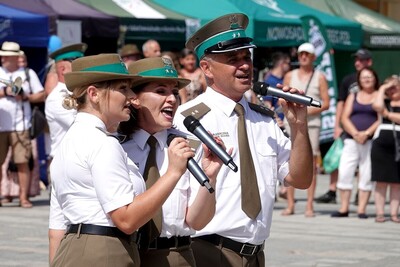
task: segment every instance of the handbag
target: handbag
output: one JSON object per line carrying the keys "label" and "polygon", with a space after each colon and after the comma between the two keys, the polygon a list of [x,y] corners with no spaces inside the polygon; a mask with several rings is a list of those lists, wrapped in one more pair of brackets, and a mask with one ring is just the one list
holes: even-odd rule
{"label": "handbag", "polygon": [[31,127],[29,131],[30,135],[30,138],[33,139],[37,138],[45,129],[47,125],[47,121],[45,116],[38,106],[35,106],[32,111],[31,120],[30,119],[31,125]]}
{"label": "handbag", "polygon": [[337,169],[338,169],[341,155],[342,154],[343,146],[343,139],[341,138],[337,138],[332,144],[323,159],[323,165],[325,173],[331,173]]}

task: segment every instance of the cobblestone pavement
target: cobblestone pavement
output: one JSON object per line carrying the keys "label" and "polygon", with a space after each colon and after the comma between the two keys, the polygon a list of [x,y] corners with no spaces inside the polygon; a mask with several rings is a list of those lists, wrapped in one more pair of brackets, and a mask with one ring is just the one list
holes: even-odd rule
{"label": "cobblestone pavement", "polygon": [[[306,199],[306,191],[296,190],[296,213],[291,216],[281,216],[280,214],[285,207],[284,200],[278,199],[274,212],[270,238],[266,242],[265,250],[267,267],[333,267],[340,266],[385,267],[400,266],[400,225],[389,221],[384,223],[375,223],[375,210],[372,196],[366,212],[371,217],[365,220],[358,219],[356,212],[356,206],[351,205],[350,218],[331,218],[330,213],[338,209],[340,204],[315,204],[316,218],[306,218],[304,214]],[[49,191],[42,191],[41,195],[32,199],[34,206],[31,210],[18,207],[18,201],[0,206],[0,266],[18,266],[41,267],[48,266],[48,243],[47,234],[49,203]],[[318,179],[316,197],[327,190],[329,177],[325,175],[319,175]],[[386,209],[388,213],[388,204]]]}

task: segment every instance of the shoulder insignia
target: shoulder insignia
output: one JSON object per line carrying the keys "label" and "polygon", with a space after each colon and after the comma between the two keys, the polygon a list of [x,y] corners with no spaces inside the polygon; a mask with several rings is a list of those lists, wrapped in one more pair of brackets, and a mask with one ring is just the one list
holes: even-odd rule
{"label": "shoulder insignia", "polygon": [[275,112],[264,106],[259,105],[252,103],[248,102],[250,108],[255,111],[263,114],[270,117],[274,118]]}
{"label": "shoulder insignia", "polygon": [[202,102],[188,109],[181,112],[181,114],[185,117],[189,116],[190,115],[196,118],[196,119],[200,119],[202,117],[210,111],[210,109],[207,105]]}

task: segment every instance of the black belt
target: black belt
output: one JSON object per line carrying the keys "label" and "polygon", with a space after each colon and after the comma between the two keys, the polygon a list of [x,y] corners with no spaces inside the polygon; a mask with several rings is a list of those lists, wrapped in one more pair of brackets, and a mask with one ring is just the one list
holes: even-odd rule
{"label": "black belt", "polygon": [[[150,243],[148,249],[163,249],[176,248],[184,246],[188,246],[191,244],[191,240],[190,236],[172,236],[171,238],[163,237],[159,237]],[[139,241],[139,248],[142,249],[146,249],[141,246]]]}
{"label": "black belt", "polygon": [[229,249],[243,256],[251,256],[255,255],[262,250],[263,250],[264,244],[259,245],[255,245],[248,243],[241,243],[225,237],[216,234],[212,234],[210,235],[206,235],[195,237],[197,238],[211,243],[218,246],[221,245],[221,246]]}
{"label": "black belt", "polygon": [[118,227],[103,226],[88,224],[71,224],[73,225],[69,225],[66,232],[67,234],[72,233],[95,235],[97,235],[115,237],[123,239],[129,242],[137,242],[137,234],[135,233],[131,235],[126,234],[117,228]]}

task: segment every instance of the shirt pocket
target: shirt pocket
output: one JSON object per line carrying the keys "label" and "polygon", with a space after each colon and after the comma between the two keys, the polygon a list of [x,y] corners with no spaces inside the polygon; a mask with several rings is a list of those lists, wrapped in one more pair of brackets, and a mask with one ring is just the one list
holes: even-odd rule
{"label": "shirt pocket", "polygon": [[163,217],[164,217],[170,220],[173,219],[180,220],[184,220],[185,218],[188,200],[188,196],[189,184],[188,177],[185,176],[180,179],[170,195],[166,201],[163,206]]}
{"label": "shirt pocket", "polygon": [[256,159],[252,158],[256,167],[260,172],[262,179],[267,186],[276,186],[278,174],[277,154],[270,145],[264,142],[258,142],[256,145]]}

